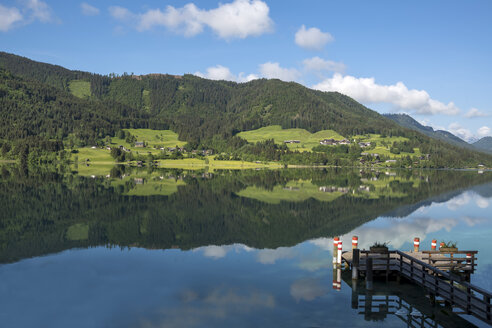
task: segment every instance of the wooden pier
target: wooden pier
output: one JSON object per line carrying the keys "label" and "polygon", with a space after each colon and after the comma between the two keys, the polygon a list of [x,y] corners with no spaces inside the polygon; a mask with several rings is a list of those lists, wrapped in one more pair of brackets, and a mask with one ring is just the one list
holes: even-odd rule
{"label": "wooden pier", "polygon": [[417,328],[471,328],[477,326],[460,316],[464,311],[455,312],[450,306],[446,306],[443,302],[437,302],[432,305],[427,294],[423,288],[416,288],[412,283],[404,283],[377,281],[375,283],[373,291],[367,290],[364,283],[360,281],[352,280],[349,272],[345,271],[342,276],[344,282],[352,288],[351,306],[358,314],[363,315],[365,320],[373,322],[385,320],[392,315],[405,323],[406,327]]}
{"label": "wooden pier", "polygon": [[470,283],[470,275],[474,272],[476,265],[476,257],[477,251],[466,251],[442,252],[438,251],[406,252],[395,250],[377,253],[358,249],[342,253],[342,262],[352,269],[352,278],[357,280],[360,275],[366,276],[366,289],[373,290],[372,283],[373,277],[383,277],[387,280],[394,276],[398,279],[404,278],[411,282],[421,286],[429,293],[431,301],[441,300],[450,306],[462,309],[464,313],[473,315],[487,323],[492,325],[491,312],[491,301],[492,294],[485,290]]}

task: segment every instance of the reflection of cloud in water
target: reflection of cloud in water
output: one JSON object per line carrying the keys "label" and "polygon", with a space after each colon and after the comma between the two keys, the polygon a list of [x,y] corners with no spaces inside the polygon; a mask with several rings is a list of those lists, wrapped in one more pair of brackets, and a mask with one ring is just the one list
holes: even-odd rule
{"label": "reflection of cloud in water", "polygon": [[[458,224],[458,220],[451,218],[436,220],[429,218],[419,218],[409,221],[397,221],[392,223],[391,226],[385,228],[369,227],[360,227],[352,233],[359,236],[359,248],[365,248],[367,249],[376,241],[384,242],[388,240],[393,248],[400,248],[405,242],[412,242],[414,237],[426,238],[427,234],[439,231],[443,229],[449,232],[454,227]],[[351,238],[348,234],[344,239]]]}
{"label": "reflection of cloud in water", "polygon": [[328,291],[328,290],[325,284],[323,284],[320,278],[304,278],[299,280],[298,280],[293,283],[290,288],[290,294],[298,303],[300,300],[311,301],[319,297],[325,295]]}
{"label": "reflection of cloud in water", "polygon": [[460,195],[453,198],[447,202],[446,201],[447,208],[454,211],[456,210],[460,207],[466,205],[470,202],[471,198],[470,194],[469,192],[465,192]]}
{"label": "reflection of cloud in water", "polygon": [[483,209],[487,208],[489,206],[489,202],[486,198],[480,197],[482,196],[477,195],[477,199],[475,201],[477,206]]}
{"label": "reflection of cloud in water", "polygon": [[326,256],[325,252],[322,257],[318,256],[317,257],[313,256],[314,257],[307,258],[303,256],[299,266],[301,269],[312,272],[317,271],[324,268],[328,268],[332,267],[332,258]]}
{"label": "reflection of cloud in water", "polygon": [[463,221],[469,226],[472,227],[478,224],[483,223],[488,221],[484,218],[477,218],[467,217],[463,217]]}
{"label": "reflection of cloud in water", "polygon": [[[384,242],[389,241],[392,247],[399,248],[406,242],[410,242],[417,236],[424,240],[427,234],[439,231],[443,229],[449,231],[458,224],[458,220],[450,218],[446,219],[436,220],[429,218],[419,218],[409,221],[392,221],[390,226],[382,227],[362,226],[343,236],[342,235],[343,247],[346,250],[351,249],[351,237],[355,235],[359,236],[359,249],[368,249],[375,241]],[[325,250],[333,251],[333,239],[329,238],[318,238],[310,242]]]}
{"label": "reflection of cloud in water", "polygon": [[217,259],[225,257],[228,252],[231,251],[239,252],[244,251],[248,252],[253,250],[253,248],[240,244],[235,244],[231,245],[225,245],[219,246],[213,245],[201,247],[195,249],[192,251],[203,251],[203,255],[207,257],[211,257],[212,258]]}
{"label": "reflection of cloud in water", "polygon": [[263,264],[274,264],[277,260],[282,259],[286,259],[291,258],[295,256],[295,251],[291,248],[284,247],[280,247],[276,249],[268,249],[260,250],[258,253],[257,257],[259,262]]}
{"label": "reflection of cloud in water", "polygon": [[227,318],[234,318],[234,315],[253,312],[265,308],[271,308],[275,307],[275,300],[273,295],[257,290],[242,291],[235,289],[220,287],[201,295],[193,290],[185,290],[179,296],[181,307],[167,307],[155,314],[155,318],[142,320],[139,326],[152,328],[157,327],[201,327],[205,324],[209,324],[218,323]]}
{"label": "reflection of cloud in water", "polygon": [[221,258],[225,256],[227,252],[226,247],[222,246],[217,246],[211,245],[213,246],[209,246],[203,247],[203,251],[205,256],[208,257],[217,258]]}

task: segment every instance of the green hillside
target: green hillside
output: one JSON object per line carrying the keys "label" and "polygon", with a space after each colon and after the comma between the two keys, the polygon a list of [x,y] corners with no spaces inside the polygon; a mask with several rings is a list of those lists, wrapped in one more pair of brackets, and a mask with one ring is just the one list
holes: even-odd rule
{"label": "green hillside", "polygon": [[[421,154],[432,154],[430,161],[425,162],[425,167],[474,167],[479,163],[492,164],[492,157],[477,152],[456,147],[405,128],[339,93],[315,91],[298,84],[272,80],[260,79],[245,83],[206,80],[192,75],[177,76],[156,74],[142,76],[126,75],[120,76],[112,75],[108,76],[68,70],[56,65],[40,63],[7,53],[0,53],[0,101],[1,107],[0,138],[2,145],[31,137],[63,141],[66,147],[92,145],[100,142],[108,136],[113,138],[118,131],[125,129],[171,130],[178,134],[180,142],[188,142],[193,148],[208,149],[232,154],[229,159],[237,158],[238,154],[250,154],[247,160],[280,160],[291,163],[337,163],[329,161],[338,155],[305,155],[304,161],[289,155],[289,149],[282,149],[265,141],[262,145],[245,144],[244,139],[234,137],[240,133],[277,125],[283,129],[303,129],[311,134],[326,134],[335,138],[366,135],[403,138],[404,142],[384,145],[384,149],[405,149],[410,150],[418,148]],[[405,156],[406,166],[418,160],[418,153],[412,152]],[[359,150],[351,149],[350,163],[356,160]],[[17,156],[10,150],[12,145],[6,145],[8,155]]]}

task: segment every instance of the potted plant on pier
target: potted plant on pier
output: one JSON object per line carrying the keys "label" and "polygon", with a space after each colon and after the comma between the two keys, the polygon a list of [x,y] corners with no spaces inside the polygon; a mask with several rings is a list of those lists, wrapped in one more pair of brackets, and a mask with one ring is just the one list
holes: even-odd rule
{"label": "potted plant on pier", "polygon": [[440,244],[440,249],[438,249],[442,252],[454,252],[458,251],[457,244],[457,242],[449,241],[448,242],[442,241]]}
{"label": "potted plant on pier", "polygon": [[371,247],[370,245],[370,252],[373,253],[388,253],[388,246],[389,242],[382,242],[384,243],[379,242],[375,242]]}

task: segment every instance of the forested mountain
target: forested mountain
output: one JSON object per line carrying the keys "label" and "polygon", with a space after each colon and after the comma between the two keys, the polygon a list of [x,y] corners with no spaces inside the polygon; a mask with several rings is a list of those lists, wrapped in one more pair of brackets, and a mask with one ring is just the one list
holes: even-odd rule
{"label": "forested mountain", "polygon": [[473,143],[473,146],[479,149],[483,150],[487,152],[492,153],[492,137],[488,136],[487,136]]}
{"label": "forested mountain", "polygon": [[382,114],[386,117],[394,121],[400,125],[407,128],[417,131],[430,137],[453,144],[458,146],[465,147],[471,149],[471,145],[465,141],[451,133],[447,131],[441,130],[435,130],[431,127],[422,125],[417,121],[410,116],[406,114]]}
{"label": "forested mountain", "polygon": [[[210,140],[221,140],[229,143],[228,147],[237,147],[245,144],[232,137],[239,132],[271,125],[280,125],[284,128],[304,128],[311,132],[327,129],[333,130],[346,137],[370,133],[392,136],[404,136],[410,140],[409,147],[417,147],[425,154],[432,154],[432,167],[454,166],[459,167],[474,165],[479,162],[492,163],[492,158],[476,152],[468,151],[428,138],[420,133],[402,127],[391,120],[339,93],[315,91],[296,83],[262,79],[244,83],[206,80],[192,75],[176,76],[162,74],[109,76],[67,70],[59,66],[41,63],[7,53],[0,53],[0,102],[1,106],[0,139],[10,141],[31,136],[40,136],[47,139],[67,140],[69,136],[87,144],[93,143],[94,139],[114,136],[115,132],[123,128],[171,129],[178,133],[180,139],[196,144],[207,142],[215,146]],[[74,83],[83,90],[84,98],[75,97],[72,87]]]}

